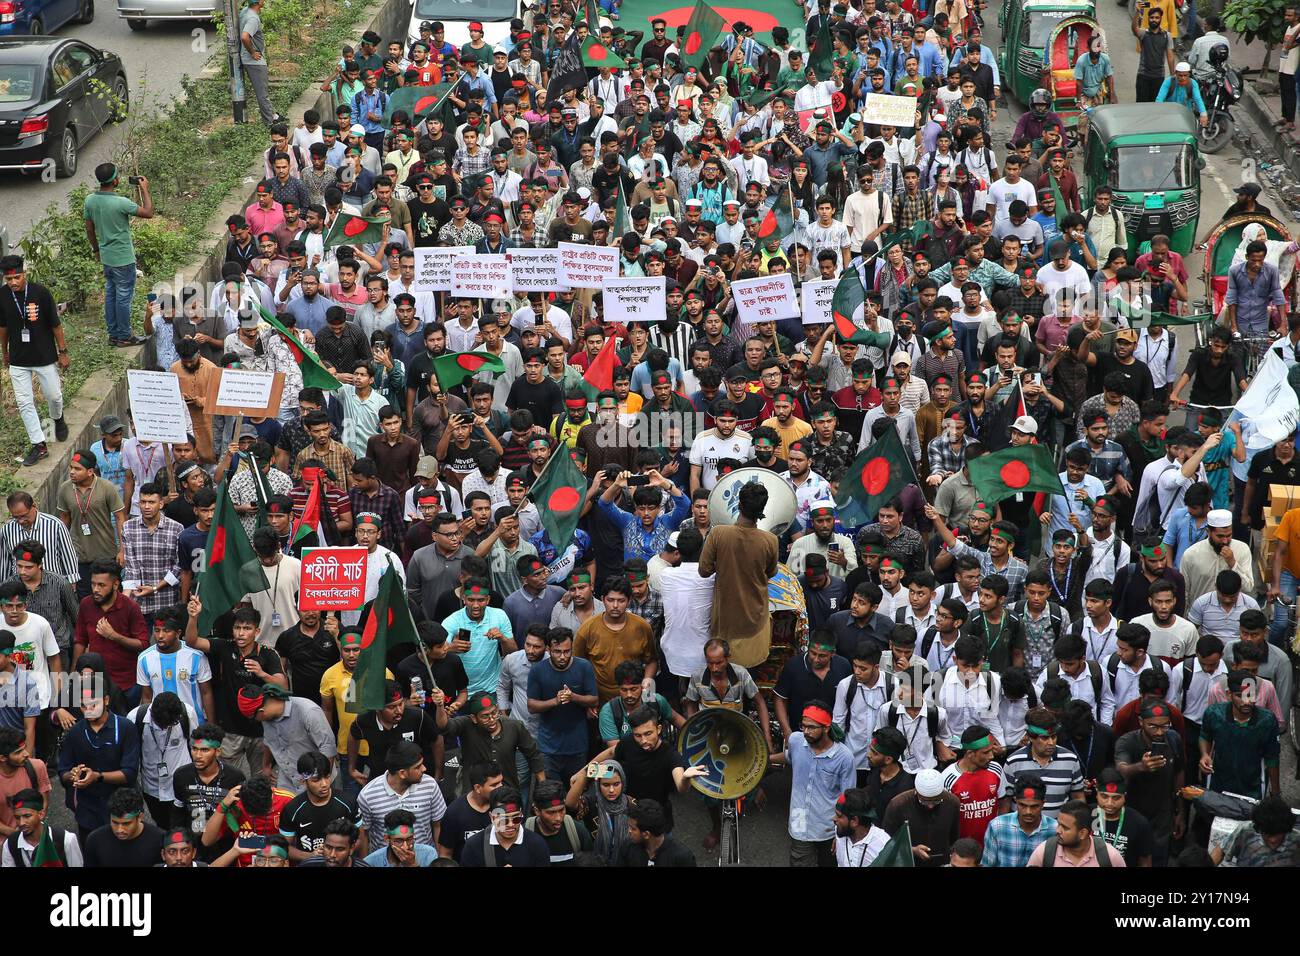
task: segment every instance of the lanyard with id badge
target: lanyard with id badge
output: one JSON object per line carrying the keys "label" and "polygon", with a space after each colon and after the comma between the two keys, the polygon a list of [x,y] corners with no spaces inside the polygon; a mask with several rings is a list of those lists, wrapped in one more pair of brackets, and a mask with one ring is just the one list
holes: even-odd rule
{"label": "lanyard with id badge", "polygon": [[84,536],[88,537],[92,535],[93,531],[89,520],[90,504],[94,489],[94,485],[86,492],[84,500],[80,491],[74,488],[80,520],[80,533]]}
{"label": "lanyard with id badge", "polygon": [[[37,303],[28,303],[26,288],[21,303],[15,291],[11,287],[10,292],[20,316],[25,318],[29,324],[37,320]],[[21,326],[20,339],[22,343],[30,343],[32,339],[31,329],[28,324],[24,324]]]}

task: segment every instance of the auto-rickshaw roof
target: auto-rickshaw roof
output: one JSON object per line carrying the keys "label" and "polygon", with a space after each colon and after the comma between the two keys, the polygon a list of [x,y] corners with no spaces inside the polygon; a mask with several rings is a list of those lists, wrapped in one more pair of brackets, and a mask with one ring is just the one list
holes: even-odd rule
{"label": "auto-rickshaw roof", "polygon": [[1022,6],[1026,11],[1031,12],[1045,10],[1067,10],[1081,14],[1091,16],[1095,19],[1095,11],[1096,5],[1094,0],[1024,0]]}
{"label": "auto-rickshaw roof", "polygon": [[1170,103],[1125,104],[1104,105],[1091,110],[1089,123],[1093,131],[1107,141],[1120,136],[1183,135],[1194,138],[1197,133],[1197,125],[1191,111],[1186,106]]}

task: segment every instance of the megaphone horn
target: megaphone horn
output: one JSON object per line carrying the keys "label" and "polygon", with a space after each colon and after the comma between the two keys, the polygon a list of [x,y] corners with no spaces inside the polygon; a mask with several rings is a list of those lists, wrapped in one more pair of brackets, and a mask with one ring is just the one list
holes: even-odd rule
{"label": "megaphone horn", "polygon": [[741,713],[723,708],[709,708],[696,713],[683,726],[678,736],[678,748],[691,766],[704,766],[708,772],[705,776],[691,778],[691,783],[695,789],[714,799],[733,800],[745,796],[758,786],[766,770],[768,751],[761,729],[753,720]]}

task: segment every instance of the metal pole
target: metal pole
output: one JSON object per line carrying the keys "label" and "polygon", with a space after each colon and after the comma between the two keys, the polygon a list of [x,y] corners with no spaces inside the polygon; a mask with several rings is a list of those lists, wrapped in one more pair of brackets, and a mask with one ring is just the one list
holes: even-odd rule
{"label": "metal pole", "polygon": [[242,71],[240,67],[240,49],[239,6],[238,0],[223,0],[226,29],[228,63],[229,67],[233,117],[235,123],[244,123],[245,94]]}

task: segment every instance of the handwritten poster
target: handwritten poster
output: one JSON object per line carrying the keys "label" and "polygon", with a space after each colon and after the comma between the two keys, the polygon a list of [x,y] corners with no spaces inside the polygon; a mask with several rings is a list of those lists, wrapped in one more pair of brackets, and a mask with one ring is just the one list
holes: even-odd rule
{"label": "handwritten poster", "polygon": [[473,256],[473,246],[458,246],[456,247],[418,247],[413,250],[415,254],[415,276],[412,288],[417,292],[448,291],[451,287],[451,274],[453,262],[458,258]]}
{"label": "handwritten poster", "polygon": [[521,293],[561,291],[565,287],[560,280],[561,253],[558,248],[519,248],[510,250],[506,255],[510,261],[512,284],[515,291]]}
{"label": "handwritten poster", "polygon": [[835,288],[838,284],[838,279],[805,281],[802,286],[802,320],[804,325],[829,324],[832,320],[832,304]]}
{"label": "handwritten poster", "polygon": [[127,371],[129,400],[137,437],[143,441],[169,443],[182,443],[187,441],[187,411],[181,395],[178,376],[170,372],[131,369]]}

